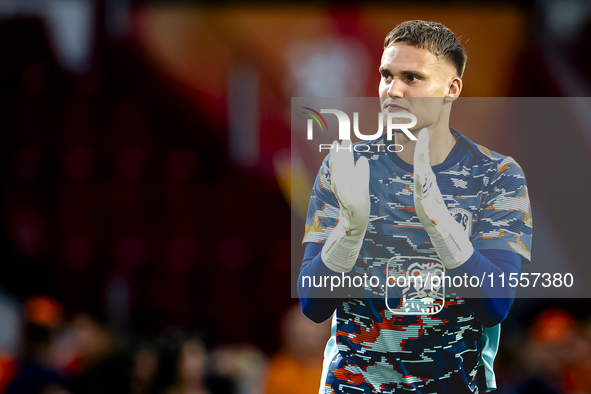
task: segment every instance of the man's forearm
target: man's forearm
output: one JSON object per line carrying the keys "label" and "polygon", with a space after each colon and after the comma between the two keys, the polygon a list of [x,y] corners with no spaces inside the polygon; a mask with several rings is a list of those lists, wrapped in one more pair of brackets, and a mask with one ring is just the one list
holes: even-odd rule
{"label": "man's forearm", "polygon": [[341,276],[342,274],[331,270],[323,263],[321,256],[321,251],[324,244],[317,244],[311,243],[307,245],[305,254],[298,281],[298,294],[303,313],[313,321],[318,323],[326,320],[332,315],[340,300],[339,295],[332,290],[330,286],[314,286],[314,282],[323,284],[325,276]]}
{"label": "man's forearm", "polygon": [[[473,255],[463,264],[457,268],[447,270],[447,276],[454,277],[476,277],[482,282],[475,286],[455,288],[459,296],[463,297],[467,303],[473,310],[477,317],[484,326],[491,327],[503,321],[507,315],[512,304],[515,294],[515,287],[507,286],[509,275],[513,273],[519,274],[521,265],[521,257],[516,253],[500,250],[485,250],[481,252],[474,250]],[[500,275],[504,276],[504,281]]]}

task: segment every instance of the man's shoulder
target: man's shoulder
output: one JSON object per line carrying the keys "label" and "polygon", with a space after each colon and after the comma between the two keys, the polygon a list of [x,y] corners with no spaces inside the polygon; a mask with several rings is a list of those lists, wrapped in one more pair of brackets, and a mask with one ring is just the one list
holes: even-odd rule
{"label": "man's shoulder", "polygon": [[476,145],[477,149],[481,152],[486,156],[488,160],[495,164],[496,171],[499,175],[510,176],[514,176],[518,178],[524,178],[523,170],[521,167],[513,157],[501,154],[497,152],[491,150],[481,145]]}
{"label": "man's shoulder", "polygon": [[454,130],[455,134],[461,137],[471,149],[478,159],[491,163],[493,168],[500,174],[505,173],[505,175],[512,174],[516,175],[519,174],[523,175],[523,171],[521,167],[513,157],[499,153],[479,144],[472,142],[471,140]]}
{"label": "man's shoulder", "polygon": [[510,156],[504,155],[479,144],[474,143],[475,150],[476,148],[481,155],[488,160],[497,163],[501,163],[505,161],[516,161]]}

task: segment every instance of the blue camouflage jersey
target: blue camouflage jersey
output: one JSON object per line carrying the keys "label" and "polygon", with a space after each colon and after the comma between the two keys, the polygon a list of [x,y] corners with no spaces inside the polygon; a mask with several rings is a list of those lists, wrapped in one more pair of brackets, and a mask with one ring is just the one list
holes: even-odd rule
{"label": "blue camouflage jersey", "polygon": [[[443,269],[428,235],[416,215],[413,198],[414,183],[412,166],[384,149],[373,146],[369,152],[355,153],[355,160],[362,155],[368,158],[370,169],[369,193],[371,202],[370,221],[356,265],[349,275],[381,278],[378,285],[365,283],[360,288],[351,288],[345,299],[338,303],[333,320],[332,335],[326,349],[320,393],[475,393],[494,389],[494,377],[486,376],[484,370],[492,371],[492,363],[499,337],[499,327],[484,328],[466,301],[445,286],[425,288],[398,289],[387,286],[386,277],[416,272],[437,275]],[[522,168],[510,157],[504,156],[475,144],[454,130],[450,130],[460,143],[457,153],[432,169],[448,209],[469,236],[474,248],[479,251],[496,250],[512,252],[529,262],[532,237],[532,219],[527,187]],[[338,222],[339,205],[332,191],[327,156],[323,161],[312,191],[307,217],[304,243],[324,243]],[[359,143],[354,145],[386,144],[385,134],[376,140]]]}

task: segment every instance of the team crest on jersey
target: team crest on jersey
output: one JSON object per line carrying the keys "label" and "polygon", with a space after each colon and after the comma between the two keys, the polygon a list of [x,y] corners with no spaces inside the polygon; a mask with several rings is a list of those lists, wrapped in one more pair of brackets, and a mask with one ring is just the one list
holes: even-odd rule
{"label": "team crest on jersey", "polygon": [[460,208],[453,208],[449,210],[449,211],[452,216],[461,226],[465,234],[469,236],[472,230],[472,213],[466,209]]}
{"label": "team crest on jersey", "polygon": [[445,305],[445,289],[444,282],[445,268],[439,259],[414,256],[395,256],[389,260],[386,269],[388,283],[386,287],[385,296],[386,307],[393,313],[404,315],[431,315],[439,313]]}

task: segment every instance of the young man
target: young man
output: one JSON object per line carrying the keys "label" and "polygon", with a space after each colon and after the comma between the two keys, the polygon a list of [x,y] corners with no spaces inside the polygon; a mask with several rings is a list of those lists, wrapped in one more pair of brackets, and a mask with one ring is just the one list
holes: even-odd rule
{"label": "young man", "polygon": [[[412,138],[403,133],[394,133],[394,141],[388,141],[385,134],[368,144],[398,144],[404,148],[354,152],[349,141],[338,142],[321,165],[310,200],[304,241],[306,250],[298,284],[301,306],[305,315],[317,323],[333,316],[332,336],[326,347],[320,393],[475,393],[496,389],[492,364],[497,349],[501,322],[507,314],[514,296],[514,287],[499,284],[503,276],[506,284],[510,274],[519,274],[522,262],[530,261],[532,222],[526,182],[522,170],[514,160],[473,143],[449,126],[450,107],[462,90],[462,76],[466,60],[463,46],[449,29],[438,23],[410,20],[399,25],[386,36],[381,63],[379,93],[384,114],[402,112],[414,114],[418,122],[410,130]],[[423,277],[445,271],[448,278],[491,278],[473,287],[467,286],[450,289],[432,284],[414,293],[389,293],[385,278],[391,274],[407,275],[412,271]],[[379,285],[364,282],[360,289],[350,288],[337,299],[329,287],[313,287],[303,277],[343,276],[380,277]]]}

